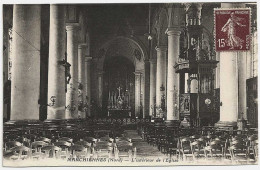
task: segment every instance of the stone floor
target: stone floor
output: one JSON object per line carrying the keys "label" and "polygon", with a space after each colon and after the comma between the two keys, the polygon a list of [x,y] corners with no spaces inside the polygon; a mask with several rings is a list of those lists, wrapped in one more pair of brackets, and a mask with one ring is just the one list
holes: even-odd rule
{"label": "stone floor", "polygon": [[[180,160],[175,156],[170,157],[169,155],[164,154],[158,150],[159,149],[155,146],[150,145],[145,141],[138,135],[137,131],[133,130],[127,130],[126,133],[127,137],[131,138],[133,142],[134,146],[136,146],[137,150],[137,153],[136,158],[141,160],[143,159],[147,159],[143,161],[145,162],[149,162],[149,159],[154,161],[153,162],[152,164],[156,166],[157,165],[229,165],[250,164],[256,164],[258,163],[252,160],[251,160],[247,162],[245,161],[232,162],[230,158],[224,159],[217,159],[219,158],[209,159],[211,158],[206,159],[203,157],[193,160],[193,156],[189,157],[188,156],[186,160]],[[156,162],[157,159],[161,160],[161,162]]]}
{"label": "stone floor", "polygon": [[139,158],[155,159],[158,158],[167,158],[167,155],[165,155],[159,151],[157,147],[155,146],[150,145],[145,141],[138,135],[137,131],[133,130],[127,130],[126,132],[127,138],[128,136],[131,140],[132,139],[133,144],[137,149],[137,153],[136,157]]}

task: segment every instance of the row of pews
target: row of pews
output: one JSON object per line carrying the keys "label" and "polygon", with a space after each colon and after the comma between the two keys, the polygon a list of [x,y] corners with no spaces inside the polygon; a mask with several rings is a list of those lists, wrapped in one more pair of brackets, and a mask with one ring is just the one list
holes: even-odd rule
{"label": "row of pews", "polygon": [[198,127],[181,128],[179,122],[165,122],[160,120],[154,122],[144,123],[140,123],[138,127],[138,132],[147,143],[151,145],[155,146],[163,153],[175,158],[179,161],[183,161],[194,162],[200,160],[204,160],[205,162],[212,161],[229,161],[232,163],[242,163],[249,164],[258,162],[258,130],[254,128],[255,129],[235,130],[229,130],[221,128],[211,127],[210,126],[206,127],[196,128]]}
{"label": "row of pews", "polygon": [[65,160],[77,158],[78,159],[103,158],[122,158],[131,159],[136,157],[136,148],[133,144],[131,139],[127,137],[127,134],[120,123],[94,122],[88,122],[85,120],[50,120],[52,121],[38,122],[9,122],[4,124],[3,147],[3,158],[6,160],[33,160],[54,159]]}

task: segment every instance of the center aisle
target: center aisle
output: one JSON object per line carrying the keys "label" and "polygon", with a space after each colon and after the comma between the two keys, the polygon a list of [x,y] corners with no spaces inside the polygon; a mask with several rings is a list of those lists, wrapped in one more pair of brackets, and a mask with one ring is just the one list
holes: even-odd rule
{"label": "center aisle", "polygon": [[167,158],[167,155],[162,154],[158,149],[156,146],[154,146],[150,145],[139,136],[136,130],[126,130],[125,133],[128,138],[132,139],[133,145],[137,148],[137,152],[136,158],[145,158],[152,159],[163,158]]}

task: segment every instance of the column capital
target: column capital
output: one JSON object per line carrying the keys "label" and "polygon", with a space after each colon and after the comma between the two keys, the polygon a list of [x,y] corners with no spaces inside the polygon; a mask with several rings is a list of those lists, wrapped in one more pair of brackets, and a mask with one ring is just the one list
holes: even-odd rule
{"label": "column capital", "polygon": [[98,71],[97,75],[98,74],[100,76],[101,76],[106,72],[102,71]]}
{"label": "column capital", "polygon": [[181,4],[177,3],[167,3],[166,2],[165,7],[169,9],[170,8],[176,8],[177,7],[179,8],[183,5],[180,3]]}
{"label": "column capital", "polygon": [[165,34],[168,34],[168,36],[173,35],[180,36],[182,28],[181,30],[181,27],[170,27],[166,29]]}
{"label": "column capital", "polygon": [[152,64],[156,64],[156,58],[152,58],[148,61]]}
{"label": "column capital", "polygon": [[144,64],[149,63],[151,61],[148,59],[144,59]]}
{"label": "column capital", "polygon": [[197,9],[200,10],[201,10],[204,3],[196,3]]}
{"label": "column capital", "polygon": [[155,49],[157,51],[165,51],[166,52],[168,48],[167,46],[156,46]]}
{"label": "column capital", "polygon": [[70,24],[66,23],[66,31],[69,32],[67,31],[79,30],[80,28],[79,24],[77,23],[68,23]]}
{"label": "column capital", "polygon": [[132,73],[136,74],[134,75],[137,76],[141,76],[142,74],[142,72],[138,71]]}
{"label": "column capital", "polygon": [[65,7],[65,5],[63,4],[50,4],[50,6],[56,6],[61,7]]}
{"label": "column capital", "polygon": [[221,8],[245,8],[245,3],[230,2],[225,2],[221,3]]}
{"label": "column capital", "polygon": [[92,59],[93,58],[89,56],[85,56],[85,62],[90,62]]}
{"label": "column capital", "polygon": [[87,46],[87,44],[86,43],[82,43],[78,45],[78,49],[86,48]]}

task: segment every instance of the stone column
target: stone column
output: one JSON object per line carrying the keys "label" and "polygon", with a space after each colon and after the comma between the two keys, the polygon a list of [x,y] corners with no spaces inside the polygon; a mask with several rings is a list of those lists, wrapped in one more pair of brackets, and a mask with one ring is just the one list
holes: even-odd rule
{"label": "stone column", "polygon": [[79,29],[78,25],[68,25],[66,26],[67,34],[67,62],[71,64],[70,69],[71,78],[69,83],[67,87],[66,102],[66,111],[65,118],[68,119],[74,119],[78,118],[78,43],[77,39],[78,35],[77,33]]}
{"label": "stone column", "polygon": [[184,78],[185,76],[184,80],[185,78],[185,84],[184,93],[189,93],[190,91],[189,86],[188,88],[189,78],[189,73],[184,73]]}
{"label": "stone column", "polygon": [[196,79],[192,79],[190,82],[190,93],[198,93],[198,80]]}
{"label": "stone column", "polygon": [[22,5],[18,4],[13,6],[13,49],[11,87],[11,115],[10,119],[15,121],[20,120],[39,120],[39,104],[38,104],[40,89],[40,44],[41,22],[41,5]]}
{"label": "stone column", "polygon": [[166,87],[166,57],[167,47],[165,46],[159,46],[161,47],[156,47],[157,53],[157,66],[156,83],[156,107],[161,106],[161,98],[164,93],[165,95],[165,90],[167,89],[164,89],[164,91],[161,91],[161,87]]}
{"label": "stone column", "polygon": [[49,50],[49,57],[48,80],[48,103],[49,103],[53,102],[49,99],[53,96],[57,98],[53,106],[49,106],[48,109],[47,119],[65,119],[65,101],[66,97],[65,90],[65,67],[58,62],[60,62],[65,59],[65,7],[62,5],[50,5],[50,17]]}
{"label": "stone column", "polygon": [[[81,102],[83,106],[85,105],[86,101],[86,94],[85,77],[85,56],[87,45],[85,44],[80,44],[78,47],[78,80],[80,85],[81,83],[81,87],[79,87],[83,89],[79,89],[80,93],[79,102]],[[79,117],[83,119],[86,117],[85,111],[83,110],[81,111],[79,111]]]}
{"label": "stone column", "polygon": [[[243,68],[239,68],[239,60],[242,59],[241,62],[243,61],[242,57],[245,58],[244,53],[246,52],[219,52],[220,60],[220,100],[221,104],[220,109],[220,118],[219,122],[216,123],[216,126],[237,126],[238,114],[239,110],[238,109],[244,110],[242,107],[246,105],[240,103],[245,102],[244,98],[245,100],[244,88],[246,88],[245,84],[242,79],[245,78],[243,73],[240,73],[239,70],[241,71],[245,71],[245,69]],[[224,8],[232,8],[243,7],[245,6],[241,3],[221,3],[221,7]],[[240,78],[242,83],[240,84],[244,87],[239,87],[239,76]],[[241,67],[243,67],[244,64],[241,64]],[[237,75],[239,74],[237,73],[241,74],[243,75]],[[239,93],[240,97],[238,95]],[[242,99],[243,101],[240,100]]]}
{"label": "stone column", "polygon": [[168,39],[168,60],[167,89],[167,120],[179,120],[178,105],[179,107],[179,74],[175,72],[174,66],[178,59],[180,51],[179,47],[180,41],[180,36],[181,32],[179,28],[169,28],[167,29]]}
{"label": "stone column", "polygon": [[102,96],[103,92],[103,76],[104,72],[102,71],[101,70],[98,74],[98,103],[99,107],[103,108],[102,107],[102,101],[103,97],[102,99],[103,95]]}
{"label": "stone column", "polygon": [[[145,117],[145,111],[144,107],[145,103],[144,105],[145,101],[145,91],[144,93],[145,89],[145,72],[146,71],[142,70],[141,77],[141,93],[140,104],[141,102],[140,107],[141,105],[140,110],[140,117],[143,118]],[[145,63],[144,66],[145,68]]]}
{"label": "stone column", "polygon": [[235,52],[220,52],[220,100],[221,104],[220,111],[220,122],[217,123],[217,125],[221,124],[228,125],[236,125],[237,120],[238,106],[238,81],[237,60],[237,53]]}
{"label": "stone column", "polygon": [[88,106],[87,115],[89,118],[91,115],[90,111],[91,97],[91,65],[92,57],[85,57],[85,79],[86,77],[85,81],[86,79],[85,83],[86,95],[86,101]]}
{"label": "stone column", "polygon": [[246,88],[247,71],[246,70],[246,52],[238,52],[238,87],[239,93],[238,91],[239,100],[238,98],[239,104],[238,103],[239,109],[238,107],[239,112],[238,114],[239,114],[238,118],[241,119],[243,116],[243,119],[247,120],[247,105],[246,101],[247,97],[246,92],[247,91]]}
{"label": "stone column", "polygon": [[[239,95],[238,102],[238,119],[241,119],[243,116],[243,119],[247,120],[247,103],[246,99],[247,97],[246,86],[247,72],[246,57],[246,53],[248,52],[239,52],[237,53],[238,57],[238,97]],[[246,8],[245,3],[238,3],[236,4],[230,4],[235,8]],[[229,8],[229,6],[226,7]],[[252,45],[251,48],[253,48]]]}
{"label": "stone column", "polygon": [[[215,70],[215,88],[220,88],[220,84],[219,86],[220,82],[220,76],[219,78],[220,72],[220,65],[221,64],[217,63],[217,66]],[[221,54],[217,53],[216,54],[216,60],[219,61],[220,61],[220,56],[219,55]]]}
{"label": "stone column", "polygon": [[141,72],[134,72],[135,76],[135,117],[139,117],[140,115],[140,109],[141,105],[140,107],[141,101],[141,74],[142,76]]}
{"label": "stone column", "polygon": [[146,61],[145,59],[144,64],[144,68],[143,83],[143,87],[144,85],[143,90],[143,118],[147,118],[149,115],[149,101],[150,91],[150,87],[149,83],[150,79],[149,75],[150,73],[150,65],[149,61]]}
{"label": "stone column", "polygon": [[149,116],[153,116],[155,114],[154,112],[154,108],[156,93],[156,59],[150,59],[150,103],[149,101],[150,105],[149,104],[150,109]]}

